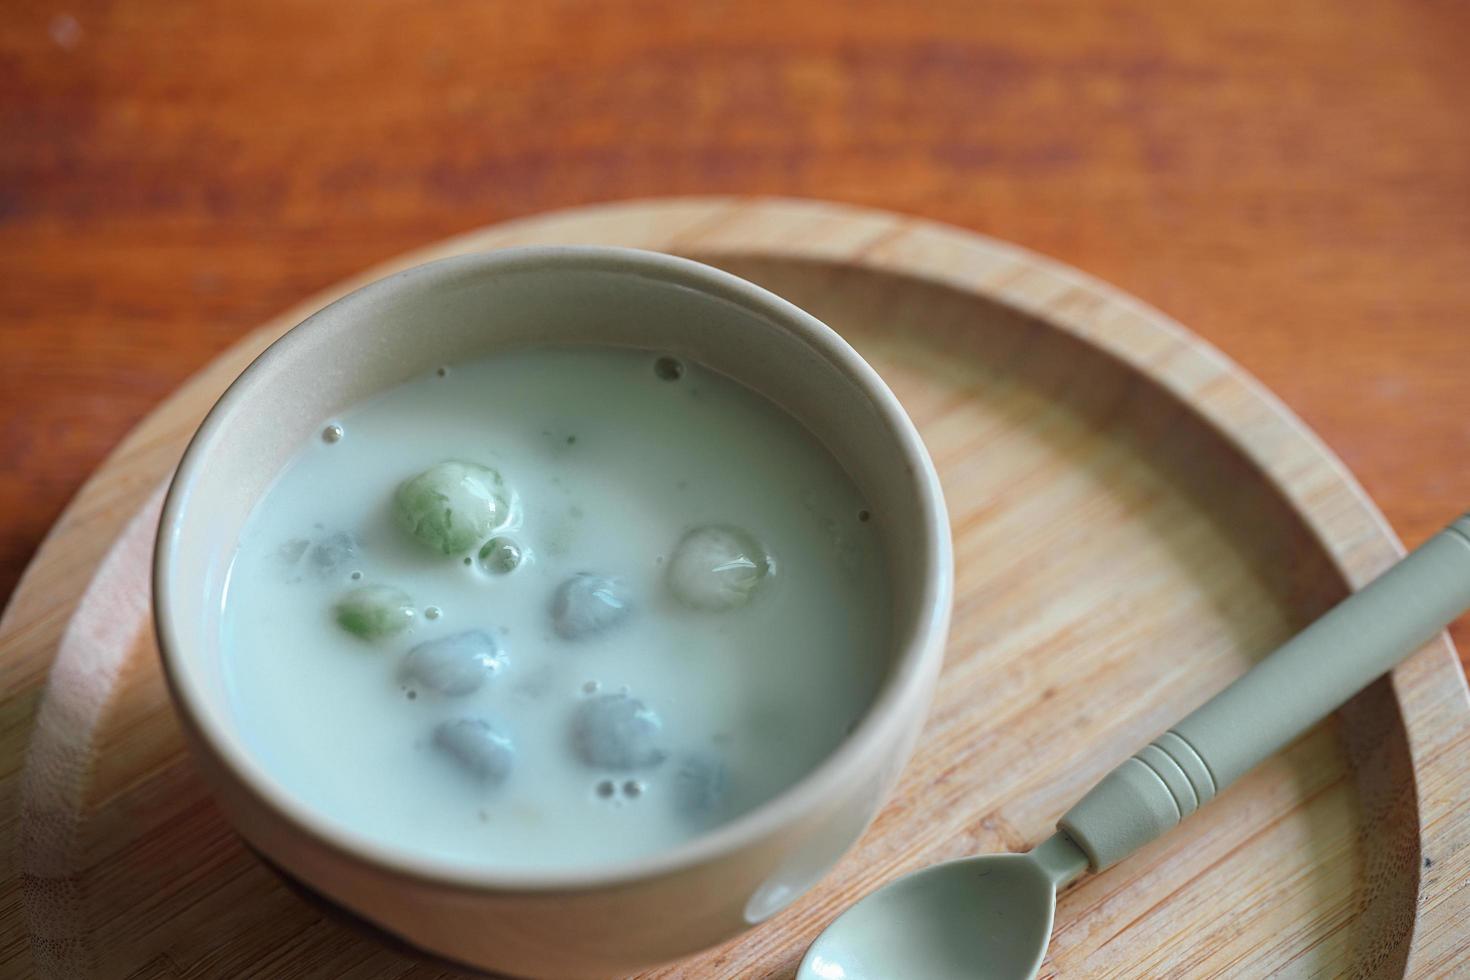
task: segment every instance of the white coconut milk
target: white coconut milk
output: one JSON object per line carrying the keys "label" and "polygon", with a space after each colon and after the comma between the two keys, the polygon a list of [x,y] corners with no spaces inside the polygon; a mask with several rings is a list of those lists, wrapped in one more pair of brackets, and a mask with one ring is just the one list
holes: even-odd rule
{"label": "white coconut milk", "polygon": [[[227,681],[238,724],[262,763],[288,790],[332,820],[401,847],[482,866],[510,869],[589,867],[663,850],[771,799],[821,763],[866,710],[888,665],[888,594],[873,515],[837,462],[794,420],[744,387],[696,366],[638,351],[578,348],[517,351],[430,372],[329,420],[278,477],[247,523],[230,574],[223,623]],[[436,496],[395,503],[398,487],[427,470],[432,480],[495,472],[502,499],[470,549],[440,534]],[[384,595],[405,596],[404,608],[362,608]],[[481,560],[481,538],[499,539]]]}

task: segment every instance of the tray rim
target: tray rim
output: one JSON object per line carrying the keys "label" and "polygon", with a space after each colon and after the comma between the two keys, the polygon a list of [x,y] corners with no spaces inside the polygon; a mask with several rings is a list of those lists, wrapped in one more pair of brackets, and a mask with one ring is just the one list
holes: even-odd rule
{"label": "tray rim", "polygon": [[[150,411],[88,477],[38,546],[0,617],[0,658],[26,652],[38,624],[69,617],[90,585],[90,577],[46,592],[46,571],[73,525],[95,521],[106,525],[99,556],[154,490],[151,482],[111,494],[105,480],[134,454],[153,452],[179,424],[168,415],[228,382],[275,337],[343,293],[398,270],[451,254],[520,244],[582,242],[638,245],[714,261],[741,257],[850,265],[956,289],[1044,321],[1152,380],[1238,450],[1297,514],[1349,587],[1359,588],[1404,552],[1402,545],[1369,496],[1329,447],[1272,392],[1217,349],[1160,311],[1107,283],[1021,246],[935,221],[852,205],[795,198],[701,196],[630,200],[560,209],[483,227],[401,254],[307,298],[233,342]],[[1391,673],[1390,686],[1408,740],[1421,851],[1432,850],[1447,871],[1470,869],[1470,765],[1455,765],[1470,742],[1470,692],[1449,635],[1442,634]],[[1408,974],[1431,973],[1470,959],[1470,939],[1455,936],[1456,923],[1470,908],[1470,889],[1454,889],[1455,875],[1435,889],[1416,866],[1415,922],[1409,941]],[[793,232],[774,240],[754,227],[770,223]],[[15,803],[19,772],[5,785],[6,798]]]}

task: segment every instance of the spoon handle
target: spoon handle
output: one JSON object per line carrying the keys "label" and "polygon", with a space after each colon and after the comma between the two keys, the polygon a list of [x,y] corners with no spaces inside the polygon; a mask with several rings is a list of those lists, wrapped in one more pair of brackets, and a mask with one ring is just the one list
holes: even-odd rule
{"label": "spoon handle", "polygon": [[1106,868],[1162,834],[1268,756],[1278,751],[1432,638],[1470,606],[1470,517],[1469,513],[1448,526],[1358,592],[1347,598],[1148,746],[1118,766],[1066,813],[1058,825],[1084,851],[1093,870]]}

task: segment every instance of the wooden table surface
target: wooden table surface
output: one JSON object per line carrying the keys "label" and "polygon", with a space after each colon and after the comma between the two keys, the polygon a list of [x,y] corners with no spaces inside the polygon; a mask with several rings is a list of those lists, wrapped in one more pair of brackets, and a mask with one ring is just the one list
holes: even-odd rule
{"label": "wooden table surface", "polygon": [[[1267,383],[1342,455],[1409,546],[1470,505],[1470,66],[1470,4],[1427,0],[1175,0],[1019,0],[1009,3],[793,3],[444,0],[430,3],[20,1],[0,16],[0,598],[7,596],[52,520],[117,440],[175,386],[247,330],[305,295],[406,249],[484,224],[551,208],[628,197],[721,192],[813,196],[889,208],[955,223],[1029,246],[1116,283],[1183,321]],[[1470,652],[1470,626],[1461,622],[1456,640]]]}

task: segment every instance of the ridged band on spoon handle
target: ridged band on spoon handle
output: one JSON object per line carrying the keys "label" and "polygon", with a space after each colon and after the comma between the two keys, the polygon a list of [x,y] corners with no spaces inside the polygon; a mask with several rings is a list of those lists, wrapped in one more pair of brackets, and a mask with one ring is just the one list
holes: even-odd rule
{"label": "ridged band on spoon handle", "polygon": [[1431,639],[1470,606],[1470,517],[1469,513],[1433,537],[1356,594],[1349,597],[1163,735],[1111,772],[1064,816],[1058,824],[1087,854],[1094,871],[1105,868],[1162,834],[1268,756],[1276,752]]}

